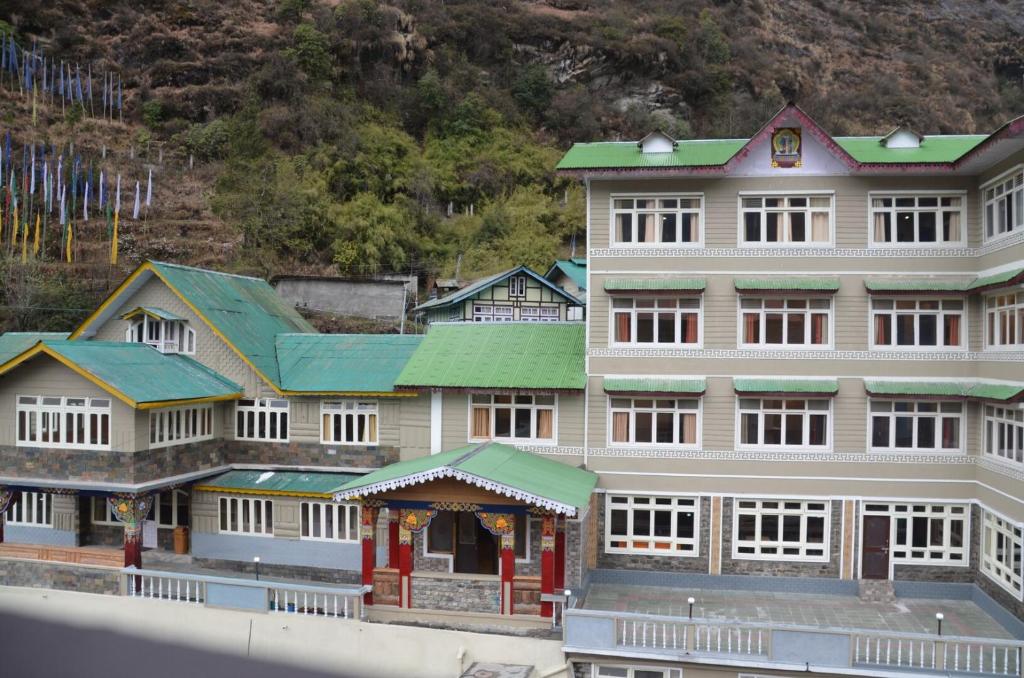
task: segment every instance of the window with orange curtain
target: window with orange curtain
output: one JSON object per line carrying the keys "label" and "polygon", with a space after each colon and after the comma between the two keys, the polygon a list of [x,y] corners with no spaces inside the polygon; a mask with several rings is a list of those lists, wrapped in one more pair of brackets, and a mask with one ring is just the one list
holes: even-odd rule
{"label": "window with orange curtain", "polygon": [[963,424],[964,404],[960,401],[945,401],[923,400],[918,401],[875,399],[870,401],[870,446],[872,451],[921,451],[925,452],[958,451],[962,450],[961,435]]}
{"label": "window with orange curtain", "polygon": [[692,296],[676,298],[616,298],[612,299],[614,332],[613,343],[626,344],[649,344],[679,346],[697,344],[699,340],[699,326],[701,314],[701,298]]}
{"label": "window with orange curtain", "polygon": [[903,349],[948,347],[953,348],[964,348],[966,344],[963,329],[965,307],[963,299],[906,298],[902,297],[892,298],[873,297],[871,301],[871,309],[873,320],[872,347],[899,348]]}
{"label": "window with orange curtain", "polygon": [[674,399],[637,397],[633,398],[611,398],[609,403],[611,415],[611,443],[626,445],[656,445],[697,447],[699,440],[699,423],[700,401],[695,398]]}
{"label": "window with orange curtain", "polygon": [[378,443],[378,405],[376,401],[366,401],[346,400],[344,401],[322,401],[321,406],[321,416],[322,420],[321,443],[349,445],[372,445]]}
{"label": "window with orange curtain", "polygon": [[822,346],[832,343],[828,325],[833,301],[829,298],[788,298],[768,297],[762,298],[743,296],[740,301],[742,315],[741,344],[748,346],[795,347],[804,346]]}
{"label": "window with orange curtain", "polygon": [[986,298],[985,302],[986,314],[986,333],[985,340],[988,347],[998,346],[1019,345],[1024,343],[1024,293],[1010,293]]}
{"label": "window with orange curtain", "polygon": [[489,407],[473,407],[472,426],[473,426],[472,435],[473,438],[478,438],[487,439],[491,437],[490,426],[490,413],[491,411]]}
{"label": "window with orange curtain", "polygon": [[471,417],[470,440],[498,440],[554,443],[556,395],[510,394],[475,394],[470,397]]}
{"label": "window with orange curtain", "polygon": [[743,244],[754,245],[781,243],[792,245],[820,246],[831,241],[830,226],[832,210],[832,195],[803,195],[783,196],[742,196],[740,207],[740,237]]}

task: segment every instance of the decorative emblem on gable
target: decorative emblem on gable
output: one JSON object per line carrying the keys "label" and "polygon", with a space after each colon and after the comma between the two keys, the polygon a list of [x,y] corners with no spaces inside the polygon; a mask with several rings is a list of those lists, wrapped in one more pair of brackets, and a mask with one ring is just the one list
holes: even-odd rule
{"label": "decorative emblem on gable", "polygon": [[772,158],[771,167],[776,168],[798,168],[802,166],[802,141],[800,128],[778,128],[773,131],[771,138],[771,150]]}

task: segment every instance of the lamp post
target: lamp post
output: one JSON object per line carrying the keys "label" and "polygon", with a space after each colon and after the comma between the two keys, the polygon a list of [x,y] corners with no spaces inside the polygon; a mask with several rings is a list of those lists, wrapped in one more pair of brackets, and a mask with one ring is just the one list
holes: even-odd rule
{"label": "lamp post", "polygon": [[945,615],[941,612],[935,613],[935,618],[937,622],[937,635],[942,636],[942,623]]}
{"label": "lamp post", "polygon": [[693,617],[693,607],[695,602],[695,598],[691,596],[692,597],[688,597],[687,601],[689,606],[689,618],[692,619]]}
{"label": "lamp post", "polygon": [[259,569],[261,560],[259,556],[254,556],[253,560],[255,567],[256,576],[256,580],[259,581],[260,575],[260,571]]}

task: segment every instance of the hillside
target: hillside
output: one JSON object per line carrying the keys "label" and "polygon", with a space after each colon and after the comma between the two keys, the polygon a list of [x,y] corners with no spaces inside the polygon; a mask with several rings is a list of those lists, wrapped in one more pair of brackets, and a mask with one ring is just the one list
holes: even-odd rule
{"label": "hillside", "polygon": [[664,0],[567,0],[483,2],[476,0],[156,0],[146,3],[57,0],[47,3],[0,0],[0,18],[22,46],[36,42],[54,57],[120,73],[124,83],[124,120],[107,121],[42,103],[33,126],[31,99],[0,83],[0,132],[11,131],[16,143],[69,144],[90,155],[140,176],[154,169],[154,205],[138,220],[122,224],[119,266],[111,268],[102,224],[89,225],[79,234],[74,263],[0,261],[3,284],[0,329],[64,328],[141,258],[150,257],[270,276],[279,272],[365,274],[389,270],[417,272],[423,279],[458,272],[468,278],[522,262],[540,268],[582,236],[583,206],[579,188],[553,175],[552,165],[573,140],[636,138],[656,126],[679,136],[747,136],[786,100],[795,100],[834,134],[880,133],[902,119],[923,133],[986,132],[1024,111],[1024,0],[961,2],[946,0],[840,3],[823,0],[745,0],[681,3]]}

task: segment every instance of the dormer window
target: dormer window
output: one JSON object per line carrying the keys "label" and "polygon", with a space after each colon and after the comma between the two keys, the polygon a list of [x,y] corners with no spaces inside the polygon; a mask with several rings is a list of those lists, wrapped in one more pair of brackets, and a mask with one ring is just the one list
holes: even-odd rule
{"label": "dormer window", "polygon": [[670,153],[675,150],[678,144],[674,139],[659,131],[656,131],[649,134],[639,141],[637,144],[643,154],[657,153]]}
{"label": "dormer window", "polygon": [[509,297],[522,297],[526,296],[527,283],[526,276],[514,276],[509,279],[508,283]]}
{"label": "dormer window", "polygon": [[153,347],[162,353],[171,354],[178,353],[195,354],[196,331],[187,325],[187,320],[174,315],[162,309],[140,307],[121,317],[130,322],[126,335],[126,342],[144,343]]}
{"label": "dormer window", "polygon": [[925,138],[905,125],[900,125],[880,139],[880,144],[887,148],[894,149],[919,148]]}

